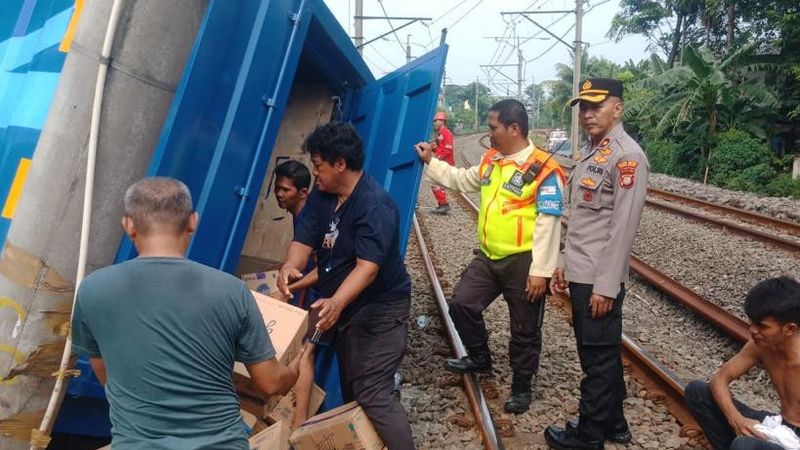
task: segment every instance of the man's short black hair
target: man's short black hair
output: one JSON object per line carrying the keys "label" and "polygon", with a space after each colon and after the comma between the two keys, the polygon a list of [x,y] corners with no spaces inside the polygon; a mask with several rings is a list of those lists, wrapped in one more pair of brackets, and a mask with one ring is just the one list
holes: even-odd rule
{"label": "man's short black hair", "polygon": [[505,99],[493,104],[489,111],[494,111],[498,113],[498,121],[503,124],[506,128],[515,123],[519,126],[523,137],[527,138],[528,134],[528,114],[523,104],[517,100],[513,99]]}
{"label": "man's short black hair", "polygon": [[307,167],[298,161],[294,160],[288,160],[278,165],[275,170],[275,179],[282,177],[290,179],[297,190],[306,189],[310,187],[311,179],[311,175]]}
{"label": "man's short black hair", "polygon": [[745,300],[745,312],[752,322],[758,322],[770,317],[775,319],[782,324],[795,323],[800,325],[800,283],[787,275],[781,277],[764,280],[753,287],[748,293]]}
{"label": "man's short black hair", "polygon": [[305,140],[302,149],[313,156],[318,155],[322,160],[332,165],[340,159],[344,160],[348,169],[355,171],[362,169],[365,157],[362,140],[355,128],[349,123],[334,121],[316,128]]}

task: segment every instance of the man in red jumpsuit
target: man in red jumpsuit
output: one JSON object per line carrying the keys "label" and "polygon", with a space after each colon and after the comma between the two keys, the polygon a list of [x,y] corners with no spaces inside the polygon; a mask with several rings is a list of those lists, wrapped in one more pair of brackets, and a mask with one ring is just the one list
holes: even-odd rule
{"label": "man in red jumpsuit", "polygon": [[[436,134],[436,143],[435,156],[439,159],[453,166],[455,165],[454,158],[454,141],[452,132],[445,125],[447,117],[445,112],[441,111],[435,114],[433,123]],[[445,215],[449,213],[450,207],[447,198],[446,190],[442,187],[437,185],[433,185],[432,190],[438,205],[432,212],[438,214]]]}

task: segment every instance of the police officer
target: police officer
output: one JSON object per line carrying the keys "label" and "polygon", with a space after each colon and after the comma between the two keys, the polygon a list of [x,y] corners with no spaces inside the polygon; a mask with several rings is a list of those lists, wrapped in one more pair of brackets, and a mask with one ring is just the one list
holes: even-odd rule
{"label": "police officer", "polygon": [[468,168],[457,168],[432,157],[432,145],[421,143],[416,146],[421,159],[428,164],[428,177],[436,183],[463,192],[481,191],[481,204],[478,227],[480,250],[464,271],[451,299],[449,312],[469,355],[463,358],[446,360],[445,369],[458,373],[489,373],[493,369],[482,312],[502,293],[509,307],[511,335],[508,351],[513,372],[511,393],[505,405],[505,410],[514,413],[526,412],[530,404],[532,379],[538,370],[541,347],[541,323],[547,279],[556,267],[560,237],[561,198],[564,184],[564,173],[550,154],[535,147],[528,138],[528,118],[524,107],[519,101],[508,99],[491,106],[488,116],[492,148],[485,153],[479,165]]}
{"label": "police officer", "polygon": [[[452,166],[455,166],[454,155],[454,140],[453,135],[446,125],[447,117],[446,112],[440,111],[434,115],[434,120],[433,124],[436,135],[436,144],[435,155],[438,159],[447,163]],[[442,187],[434,184],[431,188],[438,205],[432,212],[436,214],[445,215],[449,213],[450,207],[447,198],[446,190]]]}
{"label": "police officer", "polygon": [[558,293],[569,289],[572,304],[573,324],[581,366],[584,376],[580,388],[579,418],[568,422],[566,428],[551,426],[545,430],[545,437],[550,447],[558,449],[601,449],[605,440],[627,444],[632,438],[623,411],[623,401],[626,396],[621,359],[622,303],[625,294],[624,283],[628,278],[630,250],[638,227],[646,196],[649,170],[647,159],[641,148],[625,131],[621,123],[623,86],[618,79],[591,78],[583,82],[579,96],[571,101],[571,105],[579,104],[581,125],[590,140],[574,158],[576,162],[569,179],[569,225],[563,257],[551,280],[551,288]]}

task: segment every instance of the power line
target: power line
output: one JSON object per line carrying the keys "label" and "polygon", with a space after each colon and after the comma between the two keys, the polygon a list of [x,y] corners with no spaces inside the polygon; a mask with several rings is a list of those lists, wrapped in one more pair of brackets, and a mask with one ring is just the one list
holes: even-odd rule
{"label": "power line", "polygon": [[400,47],[402,52],[405,54],[406,50],[399,38],[386,10],[383,4],[383,0],[378,0],[378,3],[388,23],[397,42]]}
{"label": "power line", "polygon": [[453,7],[448,10],[430,23],[432,25],[442,19],[456,9],[465,3],[470,0],[463,0],[457,4]]}
{"label": "power line", "polygon": [[[458,23],[466,17],[485,0],[479,0],[476,4],[471,7],[466,13],[457,19],[451,24],[447,27],[445,27],[449,30],[452,30]],[[433,44],[434,40],[433,40],[427,44],[426,49],[429,45]]]}
{"label": "power line", "polygon": [[366,60],[366,61],[379,70],[384,74],[388,73],[389,72],[379,65],[365,54],[361,56]]}
{"label": "power line", "polygon": [[399,66],[395,64],[384,56],[384,55],[375,48],[373,47],[372,49],[374,52],[376,54],[394,69],[397,69]]}
{"label": "power line", "polygon": [[[552,50],[555,47],[559,44],[559,41],[555,41],[549,48],[542,53],[531,59],[527,60],[526,59],[526,64],[534,61],[542,57]],[[561,39],[565,38],[568,33],[574,29],[575,25],[574,24],[562,34]]]}

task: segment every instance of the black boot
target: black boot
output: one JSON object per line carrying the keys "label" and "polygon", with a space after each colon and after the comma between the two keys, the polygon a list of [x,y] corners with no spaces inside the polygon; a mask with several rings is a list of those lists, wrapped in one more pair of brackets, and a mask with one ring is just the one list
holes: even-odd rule
{"label": "black boot", "polygon": [[[604,431],[604,439],[611,442],[623,444],[631,443],[632,439],[632,434],[628,426],[627,422],[624,421],[605,430]],[[566,429],[569,430],[577,430],[579,419],[572,419],[567,422]]]}
{"label": "black boot", "polygon": [[526,412],[529,408],[532,396],[532,389],[531,387],[532,375],[521,374],[517,372],[513,372],[512,381],[511,393],[506,402],[504,408],[506,412],[517,414]]}
{"label": "black boot", "polygon": [[604,445],[602,440],[594,440],[588,439],[580,435],[576,429],[565,429],[555,426],[548,426],[544,433],[546,442],[550,448],[561,450],[604,450]]}
{"label": "black boot", "polygon": [[487,344],[478,346],[468,347],[468,356],[456,359],[447,359],[444,365],[445,369],[452,372],[460,374],[471,373],[482,373],[487,374],[492,372],[492,368],[491,355]]}

